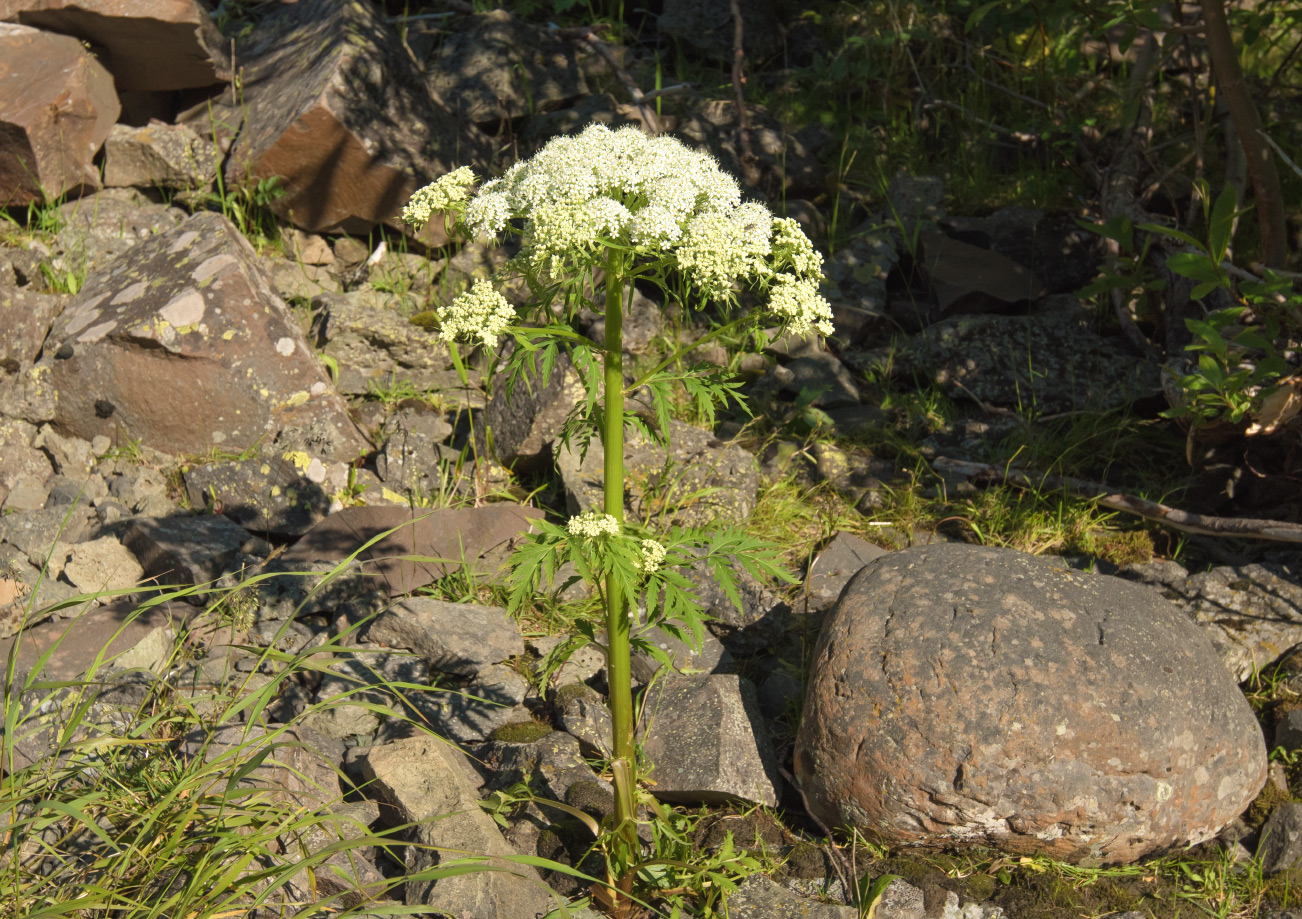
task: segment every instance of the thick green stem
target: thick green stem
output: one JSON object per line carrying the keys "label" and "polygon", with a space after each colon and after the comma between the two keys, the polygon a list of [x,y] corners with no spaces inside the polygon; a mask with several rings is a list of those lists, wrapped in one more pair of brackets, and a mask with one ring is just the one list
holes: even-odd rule
{"label": "thick green stem", "polygon": [[[607,577],[606,592],[607,659],[608,694],[613,726],[614,777],[617,833],[621,838],[625,857],[631,860],[636,852],[637,839],[634,791],[636,780],[630,649],[630,626],[624,592],[613,574]],[[622,362],[622,317],[625,280],[623,275],[624,253],[608,248],[606,262],[603,449],[604,453],[605,511],[622,523],[624,517],[623,472],[623,448],[624,384]]]}

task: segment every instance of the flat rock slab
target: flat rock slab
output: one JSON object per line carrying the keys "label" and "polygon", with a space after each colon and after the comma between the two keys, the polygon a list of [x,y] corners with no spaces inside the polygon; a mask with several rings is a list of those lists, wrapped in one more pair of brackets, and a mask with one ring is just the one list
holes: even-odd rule
{"label": "flat rock slab", "polygon": [[[0,201],[7,206],[19,206],[99,187],[99,174],[92,160],[104,142],[121,110],[111,74],[77,39],[0,21]],[[13,1],[0,0],[0,20],[13,18]]]}
{"label": "flat rock slab", "polygon": [[350,460],[370,447],[326,377],[284,301],[273,293],[256,265],[256,253],[235,227],[219,214],[196,214],[170,231],[136,244],[129,258],[119,259],[106,272],[93,276],[53,326],[39,370],[58,397],[53,420],[62,433],[89,439],[123,433],[167,453],[202,453],[214,447],[239,451],[276,436],[309,442],[317,456]]}
{"label": "flat rock slab", "polygon": [[484,857],[493,870],[446,877],[435,881],[412,879],[406,885],[407,905],[428,905],[436,911],[477,919],[542,916],[552,907],[552,896],[533,868],[501,858],[515,854],[489,815],[479,807],[478,778],[464,755],[446,742],[427,734],[364,750],[358,760],[370,793],[381,801],[390,824],[415,823],[407,832],[411,840],[421,845],[408,847],[406,857],[408,871],[414,873],[438,863],[440,856],[431,846]]}
{"label": "flat rock slab", "polygon": [[[1089,409],[1103,411],[1161,393],[1159,369],[1153,363],[1139,360],[1118,342],[1101,336],[1077,322],[1054,317],[986,315],[962,315],[943,320],[910,339],[891,356],[893,372],[903,379],[926,378],[958,397],[974,396],[993,405],[1024,407],[1047,413]],[[884,368],[888,355],[880,350],[873,352],[853,352],[843,355],[848,365],[860,370]]]}
{"label": "flat rock slab", "polygon": [[[746,522],[756,505],[758,489],[758,468],[754,457],[738,445],[721,442],[710,432],[671,420],[668,452],[635,431],[626,436],[624,457],[626,510],[632,519],[650,518],[681,526],[701,526],[714,523],[733,524]],[[581,463],[578,449],[558,449],[557,464],[567,491],[570,512],[575,514],[602,508],[604,499],[604,476],[601,444],[595,439]]]}
{"label": "flat rock slab", "polygon": [[85,40],[108,69],[119,91],[166,91],[204,87],[229,80],[232,74],[224,50],[225,42],[206,7],[194,0],[0,0],[0,20],[14,21]]}
{"label": "flat rock slab", "polygon": [[713,804],[739,800],[776,807],[781,783],[777,759],[751,682],[732,673],[689,677],[671,676],[651,688],[642,712],[647,725],[643,752],[653,764],[654,795],[673,802]]}
{"label": "flat rock slab", "polygon": [[795,770],[812,811],[827,825],[852,826],[893,845],[990,845],[1013,854],[1041,853],[1081,863],[1116,863],[1207,840],[1244,810],[1267,779],[1263,734],[1248,704],[1197,625],[1152,590],[1119,579],[1069,570],[1060,562],[1001,549],[950,544],[896,551],[873,562],[852,579],[825,624],[817,646],[795,753]]}
{"label": "flat rock slab", "polygon": [[526,534],[533,521],[542,517],[540,510],[509,504],[494,504],[476,508],[426,510],[389,506],[348,507],[326,518],[280,557],[286,566],[325,561],[341,561],[356,552],[363,572],[380,576],[392,597],[411,592],[469,564],[473,567],[478,559],[492,549]]}
{"label": "flat rock slab", "polygon": [[[29,673],[43,655],[50,653],[40,672],[41,679],[72,680],[82,676],[98,658],[102,667],[117,666],[123,669],[140,667],[151,669],[162,665],[169,658],[174,628],[192,612],[175,604],[162,604],[137,613],[138,604],[120,601],[90,609],[73,621],[46,622],[26,630],[20,638],[11,636],[0,640],[0,659],[7,659],[13,645],[17,642],[16,669],[17,674]],[[167,639],[165,651],[158,642],[160,636]]]}
{"label": "flat rock slab", "polygon": [[[400,211],[414,190],[458,166],[488,161],[488,143],[469,123],[459,124],[455,114],[425,89],[396,30],[386,20],[382,10],[370,4],[304,0],[270,13],[237,53],[244,72],[243,88],[246,119],[225,168],[228,184],[281,177],[285,193],[272,204],[276,212],[300,228],[313,232],[336,231],[363,235],[381,221],[400,229]],[[433,220],[427,232],[431,244],[446,241],[440,220]]]}
{"label": "flat rock slab", "polygon": [[492,664],[523,655],[524,642],[517,625],[504,608],[447,602],[424,596],[408,598],[390,607],[373,620],[366,634],[366,639],[374,643],[410,650],[419,655],[435,670],[470,677]]}

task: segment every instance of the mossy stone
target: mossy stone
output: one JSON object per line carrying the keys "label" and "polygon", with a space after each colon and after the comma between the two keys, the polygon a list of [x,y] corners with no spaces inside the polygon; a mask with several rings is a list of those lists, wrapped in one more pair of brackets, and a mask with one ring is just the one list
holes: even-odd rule
{"label": "mossy stone", "polygon": [[492,740],[505,743],[522,744],[531,744],[553,733],[553,729],[547,725],[531,720],[504,725],[494,730],[490,736]]}

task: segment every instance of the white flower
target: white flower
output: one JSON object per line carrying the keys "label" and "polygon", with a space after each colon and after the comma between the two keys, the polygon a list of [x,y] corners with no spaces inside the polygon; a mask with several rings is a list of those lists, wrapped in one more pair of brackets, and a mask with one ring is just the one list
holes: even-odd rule
{"label": "white flower", "polygon": [[773,223],[773,241],[772,246],[775,262],[788,261],[798,277],[822,280],[823,257],[817,252],[797,221],[790,218],[774,218]]}
{"label": "white flower", "polygon": [[475,280],[471,290],[457,297],[447,306],[436,310],[440,323],[440,335],[444,340],[477,339],[489,348],[495,347],[499,336],[505,333],[515,318],[515,311],[508,301],[487,280]]}
{"label": "white flower", "polygon": [[419,227],[427,223],[433,214],[453,208],[466,200],[476,180],[470,167],[461,167],[413,193],[403,212],[403,220],[409,224]]}
{"label": "white flower", "polygon": [[648,575],[654,574],[661,566],[667,554],[665,547],[657,541],[645,538],[641,543],[641,559],[635,563],[636,569]]}
{"label": "white flower", "polygon": [[801,336],[814,328],[825,336],[833,333],[831,306],[819,293],[816,281],[787,274],[777,275],[770,292],[769,309],[788,325],[791,332]]}
{"label": "white flower", "polygon": [[505,189],[499,188],[504,180],[496,179],[484,186],[476,197],[470,201],[466,208],[465,219],[466,224],[477,237],[495,237],[504,230],[511,215],[509,197]]}
{"label": "white flower", "polygon": [[567,530],[572,536],[592,538],[596,538],[605,535],[618,535],[620,531],[619,523],[613,515],[590,511],[571,518],[567,524]]}
{"label": "white flower", "polygon": [[691,278],[705,297],[716,298],[728,297],[735,282],[755,275],[764,269],[764,260],[770,253],[771,214],[762,205],[749,203],[730,211],[707,211],[694,217],[688,222],[681,244],[676,251],[678,266]]}

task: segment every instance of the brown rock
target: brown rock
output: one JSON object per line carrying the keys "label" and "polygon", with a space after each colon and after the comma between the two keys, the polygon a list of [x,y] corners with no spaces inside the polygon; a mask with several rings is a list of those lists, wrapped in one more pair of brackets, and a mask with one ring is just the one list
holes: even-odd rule
{"label": "brown rock", "polygon": [[217,214],[197,214],[168,232],[137,244],[131,255],[92,278],[55,323],[38,369],[58,395],[53,421],[57,430],[87,439],[121,432],[167,453],[200,453],[215,447],[240,451],[277,436],[296,442],[308,441],[317,456],[350,460],[369,446],[330,384],[284,302],[273,293],[255,264],[256,254],[232,224]]}
{"label": "brown rock", "polygon": [[1069,570],[1060,561],[980,546],[946,544],[893,552],[869,564],[850,581],[824,626],[815,655],[795,751],[795,770],[812,812],[830,826],[852,826],[891,845],[989,845],[1014,854],[1039,853],[1086,864],[1123,862],[1210,839],[1246,808],[1266,781],[1267,765],[1262,731],[1244,697],[1197,625],[1153,590],[1115,578]]}
{"label": "brown rock", "polygon": [[512,504],[494,504],[476,508],[427,510],[392,506],[347,507],[325,519],[280,557],[287,567],[318,561],[336,561],[344,559],[374,538],[381,537],[357,555],[365,570],[383,577],[391,595],[406,594],[460,568],[463,562],[473,564],[484,553],[526,533],[534,520],[542,518],[541,511]]}
{"label": "brown rock", "polygon": [[[98,173],[92,161],[121,110],[111,75],[75,38],[49,34],[34,28],[0,22],[0,204],[7,206],[23,205],[99,187]],[[0,0],[0,18],[4,18],[5,0]]]}
{"label": "brown rock", "polygon": [[[304,0],[282,8],[262,21],[253,41],[240,49],[247,117],[225,169],[229,186],[279,177],[285,193],[272,204],[276,212],[304,230],[364,234],[380,222],[401,229],[400,212],[414,189],[458,166],[483,161],[490,155],[488,145],[469,124],[459,126],[452,112],[426,91],[400,39],[375,5],[327,0]],[[428,241],[440,245],[446,238],[438,219],[427,229]]]}
{"label": "brown rock", "polygon": [[74,37],[89,44],[96,57],[108,68],[119,91],[164,91],[203,87],[230,80],[231,75],[222,37],[206,8],[196,0],[0,0],[0,21],[15,22]]}
{"label": "brown rock", "polygon": [[16,374],[22,369],[36,360],[52,321],[67,301],[66,297],[39,293],[26,289],[0,289],[0,382],[7,376]]}
{"label": "brown rock", "polygon": [[203,188],[211,185],[219,167],[220,156],[210,139],[202,138],[188,126],[156,122],[140,127],[115,124],[105,143],[103,182],[108,187],[162,188],[188,190]]}
{"label": "brown rock", "polygon": [[[123,667],[162,666],[166,662],[174,629],[191,611],[169,602],[141,611],[139,603],[120,600],[102,606],[89,609],[73,621],[53,621],[34,626],[18,637],[0,638],[0,659],[6,659],[15,643],[19,646],[15,656],[17,674],[27,674],[48,653],[40,672],[41,679],[51,680],[73,680],[81,676],[98,660],[100,669],[116,664]],[[168,647],[160,658],[152,654],[162,645],[143,648],[143,644],[157,634],[166,635]],[[137,653],[138,649],[147,650],[146,654]]]}

